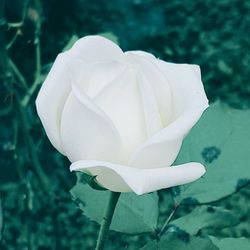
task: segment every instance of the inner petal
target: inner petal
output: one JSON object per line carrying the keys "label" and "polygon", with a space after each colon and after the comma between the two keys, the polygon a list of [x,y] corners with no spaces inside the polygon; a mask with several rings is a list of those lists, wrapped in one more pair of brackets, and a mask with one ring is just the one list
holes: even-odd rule
{"label": "inner petal", "polygon": [[151,86],[152,94],[154,94],[158,107],[158,112],[159,112],[162,124],[162,127],[166,127],[170,123],[172,119],[172,95],[170,85],[168,80],[158,67],[157,67],[155,63],[156,59],[155,58],[145,57],[132,51],[125,53],[127,61],[131,64],[140,72]]}
{"label": "inner petal", "polygon": [[93,64],[91,68],[89,68],[89,72],[87,82],[89,83],[87,91],[87,95],[90,97],[94,97],[95,96],[100,92],[111,82],[116,78],[125,70],[126,66],[123,64],[113,61],[114,62],[104,63],[99,63],[94,65]]}
{"label": "inner petal", "polygon": [[103,89],[126,69],[126,65],[123,64],[116,61],[105,62],[97,63],[86,63],[85,61],[77,59],[73,59],[68,66],[72,80],[78,87],[82,92],[86,94],[91,98],[98,94]]}
{"label": "inner petal", "polygon": [[137,72],[138,82],[143,109],[144,116],[147,133],[148,137],[150,137],[160,130],[162,127],[162,122],[157,101],[153,90],[151,84],[150,84],[145,76],[139,72]]}
{"label": "inner petal", "polygon": [[93,98],[96,103],[109,117],[115,125],[120,135],[122,140],[123,150],[123,159],[124,163],[127,163],[131,154],[133,153],[138,146],[146,140],[147,134],[145,125],[142,105],[140,99],[140,95],[138,85],[136,79],[136,75],[132,67],[126,69],[123,73]]}

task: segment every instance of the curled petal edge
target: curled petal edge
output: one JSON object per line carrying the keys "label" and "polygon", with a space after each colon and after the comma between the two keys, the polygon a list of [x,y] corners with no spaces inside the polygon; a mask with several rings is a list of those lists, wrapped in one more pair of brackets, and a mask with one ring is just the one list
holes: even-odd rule
{"label": "curled petal edge", "polygon": [[[201,116],[204,111],[209,107],[208,102],[206,98],[202,98],[202,93],[197,92],[194,96],[193,95],[195,102],[190,103],[185,112],[174,121],[170,124],[148,139],[144,144],[140,145],[131,157],[129,162],[129,166],[134,166],[138,167],[138,165],[145,165],[152,164],[149,159],[156,155],[157,150],[157,145],[165,148],[169,147],[170,148],[178,148],[175,152],[167,158],[164,158],[164,162],[160,161],[162,162],[154,167],[159,167],[166,163],[171,166],[179,151],[182,141],[191,129],[197,122]],[[151,153],[146,150],[150,149]]]}
{"label": "curled petal edge", "polygon": [[56,59],[39,92],[35,102],[38,115],[52,144],[60,153],[65,154],[60,136],[60,126],[61,116],[67,97],[71,90],[69,77],[68,77],[66,65],[69,59],[69,52],[65,52],[58,55]]}
{"label": "curled petal edge", "polygon": [[[205,172],[205,167],[201,164],[197,162],[192,162],[175,166],[162,168],[148,169],[141,169],[133,168],[112,163],[108,162],[89,160],[81,160],[71,164],[70,169],[72,171],[80,171],[85,172],[93,168],[100,168],[107,169],[112,171],[120,177],[121,177],[131,190],[138,195],[156,191],[162,189],[184,184],[195,181],[201,177]],[[110,191],[120,192],[121,191],[114,189]],[[98,175],[97,180],[98,182]]]}

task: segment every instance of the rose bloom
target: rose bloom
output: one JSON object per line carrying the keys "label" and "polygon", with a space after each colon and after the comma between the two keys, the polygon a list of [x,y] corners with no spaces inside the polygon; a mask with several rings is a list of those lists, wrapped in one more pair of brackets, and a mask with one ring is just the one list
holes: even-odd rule
{"label": "rose bloom", "polygon": [[184,138],[199,119],[203,112],[208,106],[208,102],[201,79],[199,66],[195,65],[168,63],[156,58],[152,54],[141,51],[132,51],[124,52],[114,43],[107,39],[100,36],[87,36],[78,40],[71,49],[58,55],[46,79],[41,88],[36,101],[37,111],[47,134],[54,147],[72,162],[70,169],[87,173],[96,177],[97,182],[104,187],[116,192],[134,192],[138,195],[166,188],[191,182],[201,177],[206,171],[200,163],[191,162],[176,166],[171,166],[177,156]]}

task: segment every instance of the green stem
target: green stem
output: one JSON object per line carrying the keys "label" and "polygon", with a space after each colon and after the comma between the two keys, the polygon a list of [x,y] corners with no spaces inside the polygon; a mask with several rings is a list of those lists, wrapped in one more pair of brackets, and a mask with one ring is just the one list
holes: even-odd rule
{"label": "green stem", "polygon": [[164,232],[167,226],[173,217],[179,206],[179,204],[176,204],[173,209],[169,216],[162,227],[160,231],[157,235],[157,239],[158,237],[159,239]]}
{"label": "green stem", "polygon": [[115,192],[111,192],[109,202],[104,216],[102,222],[99,233],[97,241],[96,250],[102,250],[104,249],[105,241],[107,237],[109,229],[112,219],[115,209],[117,203],[121,193]]}
{"label": "green stem", "polygon": [[5,48],[6,40],[5,31],[6,33],[6,22],[4,16],[5,5],[5,1],[3,0],[1,1],[0,2],[0,79],[3,75],[4,81],[5,83],[6,79],[7,71],[7,66],[6,62],[7,58],[7,53]]}
{"label": "green stem", "polygon": [[35,3],[36,10],[38,13],[38,18],[36,21],[36,26],[34,42],[35,48],[36,67],[34,83],[32,85],[25,96],[24,97],[21,103],[25,107],[27,106],[36,90],[41,82],[41,51],[40,40],[41,24],[41,19],[42,9],[41,4],[39,0],[36,0]]}
{"label": "green stem", "polygon": [[11,58],[8,59],[8,64],[13,73],[18,81],[27,92],[29,89],[29,88],[26,81],[24,77],[13,61],[12,62]]}

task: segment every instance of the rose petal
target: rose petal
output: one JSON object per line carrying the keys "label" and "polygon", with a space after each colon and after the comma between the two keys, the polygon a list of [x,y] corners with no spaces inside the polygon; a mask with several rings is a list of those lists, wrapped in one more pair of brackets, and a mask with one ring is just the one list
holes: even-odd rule
{"label": "rose petal", "polygon": [[139,50],[134,50],[136,51],[129,51],[124,53],[127,54],[132,54],[144,57],[150,59],[156,59],[154,55],[148,52],[143,51]]}
{"label": "rose petal", "polygon": [[127,59],[136,69],[138,74],[142,75],[150,83],[152,90],[152,95],[154,95],[158,105],[158,109],[161,117],[162,123],[164,127],[169,124],[171,119],[172,113],[172,95],[170,86],[168,81],[157,65],[155,63],[156,59],[148,56],[141,56],[140,53],[128,52],[125,53]]}
{"label": "rose petal", "polygon": [[199,163],[194,162],[171,167],[151,169],[140,169],[128,167],[108,162],[96,161],[78,161],[73,163],[70,167],[70,171],[84,171],[82,172],[90,171],[93,175],[97,175],[97,181],[103,186],[107,188],[112,191],[119,192],[126,192],[132,191],[139,195],[146,193],[152,192],[158,190],[188,183],[194,181],[202,176],[205,172],[204,166]]}
{"label": "rose petal", "polygon": [[65,53],[59,54],[56,59],[47,77],[40,90],[36,100],[36,104],[37,112],[45,129],[46,133],[54,147],[63,154],[65,154],[60,137],[60,128],[61,114],[66,100],[71,88],[70,85],[71,83],[67,73],[67,67],[66,65],[69,59],[69,55],[66,51]]}
{"label": "rose petal", "polygon": [[70,50],[71,55],[75,57],[76,58],[81,59],[87,62],[88,63],[92,63],[110,61],[114,60],[117,61],[122,61],[123,59],[123,52],[118,45],[117,45],[113,42],[103,37],[99,36],[85,36],[77,41]]}
{"label": "rose petal", "polygon": [[111,119],[119,133],[122,140],[123,150],[123,161],[126,165],[131,154],[139,145],[145,141],[147,137],[143,115],[143,111],[138,90],[138,87],[134,70],[132,68],[128,68],[123,71],[121,75],[120,75],[97,95],[93,99],[98,106],[104,111],[107,116]]}
{"label": "rose petal", "polygon": [[173,115],[172,120],[174,120],[185,111],[190,102],[194,102],[194,97],[198,98],[198,102],[203,102],[203,105],[207,107],[208,106],[208,102],[201,79],[200,70],[198,65],[180,64],[169,63],[159,60],[155,60],[155,62],[168,80],[171,87],[173,98]]}
{"label": "rose petal", "polygon": [[116,61],[105,62],[97,63],[89,63],[82,60],[77,59],[73,59],[67,64],[70,74],[70,76],[75,85],[78,85],[80,91],[81,90],[91,98],[95,96],[111,83],[116,78],[126,69],[126,65],[120,63]]}
{"label": "rose petal", "polygon": [[173,98],[173,107],[175,116],[175,120],[148,140],[146,143],[140,146],[131,158],[129,165],[135,167],[143,166],[145,168],[161,167],[172,164],[178,153],[183,139],[186,135],[199,119],[203,112],[208,106],[208,101],[205,94],[203,86],[201,81],[194,72],[192,67],[188,67],[186,65],[180,68],[183,69],[181,77],[175,76],[177,74],[181,75],[181,72],[177,72],[172,69],[165,73],[171,83],[171,87],[174,88],[172,92]]}
{"label": "rose petal", "polygon": [[73,87],[73,92],[69,95],[63,111],[61,123],[61,136],[64,149],[67,156],[71,161],[76,161],[82,159],[93,159],[109,161],[120,162],[121,152],[121,143],[119,135],[109,118],[83,93],[78,91],[77,87]]}
{"label": "rose petal", "polygon": [[201,80],[201,71],[199,66],[197,65],[191,64],[189,65],[199,80]]}
{"label": "rose petal", "polygon": [[140,72],[137,72],[137,77],[138,81],[139,91],[142,103],[144,118],[148,137],[150,137],[153,135],[161,129],[163,125],[162,124],[160,113],[157,101],[155,96],[151,85],[148,81],[144,75],[140,74]]}

